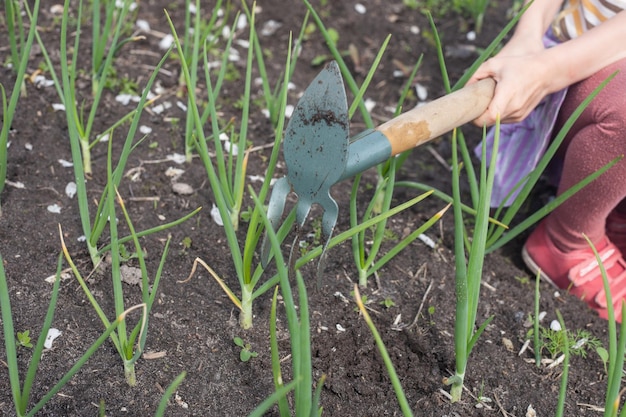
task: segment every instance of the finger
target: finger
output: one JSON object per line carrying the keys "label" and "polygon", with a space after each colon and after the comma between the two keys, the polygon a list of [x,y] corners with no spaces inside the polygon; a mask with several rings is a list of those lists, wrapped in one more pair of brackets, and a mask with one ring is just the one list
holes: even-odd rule
{"label": "finger", "polygon": [[494,125],[500,113],[497,106],[492,102],[484,113],[474,120],[473,124],[481,128],[486,126],[488,127]]}

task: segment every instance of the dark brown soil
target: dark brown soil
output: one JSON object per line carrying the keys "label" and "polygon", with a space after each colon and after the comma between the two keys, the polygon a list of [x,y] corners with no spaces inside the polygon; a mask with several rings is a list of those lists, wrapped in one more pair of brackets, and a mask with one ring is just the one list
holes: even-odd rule
{"label": "dark brown soil", "polygon": [[[125,384],[121,361],[111,343],[105,343],[74,378],[39,414],[49,416],[95,416],[102,400],[108,416],[153,416],[164,389],[183,370],[188,374],[168,409],[168,415],[245,416],[273,392],[269,345],[270,293],[259,297],[254,304],[254,328],[244,331],[238,325],[238,312],[213,279],[203,270],[186,284],[177,283],[189,275],[195,257],[203,258],[234,290],[238,283],[223,230],[212,221],[209,213],[213,200],[205,169],[197,158],[191,164],[149,163],[183,151],[184,112],[175,105],[180,65],[171,58],[157,78],[166,91],[160,100],[175,104],[163,114],[146,113],[142,122],[154,130],[132,154],[126,170],[142,167],[138,182],[125,177],[120,188],[138,231],[181,217],[199,206],[205,207],[197,217],[171,230],[172,244],[150,322],[146,351],[163,353],[158,359],[141,359],[137,365],[137,387]],[[526,320],[533,310],[533,284],[519,257],[520,240],[486,257],[478,321],[494,316],[470,357],[463,402],[450,404],[441,380],[454,372],[454,313],[455,299],[452,212],[427,233],[436,243],[434,250],[417,240],[379,272],[364,291],[415,416],[526,416],[530,406],[541,416],[555,415],[562,366],[536,368],[530,350],[518,355],[528,332]],[[37,88],[27,81],[10,137],[8,180],[25,184],[23,189],[8,185],[3,193],[0,223],[0,251],[5,263],[16,330],[38,335],[52,286],[43,280],[53,274],[61,247],[57,228],[61,223],[71,255],[86,276],[91,268],[85,246],[76,239],[82,234],[76,200],[68,198],[63,190],[75,175],[58,160],[71,160],[65,115],[51,108],[59,100],[53,87]],[[320,290],[315,291],[315,266],[303,270],[309,289],[314,380],[327,375],[321,397],[325,416],[377,416],[401,414],[392,386],[370,332],[350,296],[357,278],[349,242],[331,250]],[[356,13],[354,1],[315,3],[327,27],[338,30],[340,50],[359,50],[360,64],[347,57],[354,75],[360,83],[388,33],[393,35],[367,96],[378,103],[372,112],[377,123],[389,119],[406,80],[393,71],[412,67],[423,53],[423,63],[417,78],[433,99],[444,91],[427,17],[398,1],[364,0],[365,14]],[[69,369],[104,329],[75,278],[63,281],[54,323],[64,333],[44,355],[32,396],[36,401]],[[158,47],[160,35],[169,31],[162,9],[167,8],[179,29],[184,23],[183,1],[143,0],[136,16],[149,22],[154,32],[122,49],[115,62],[118,76],[144,84],[163,53]],[[504,26],[512,1],[492,1],[483,31],[474,42],[465,38],[472,23],[453,13],[435,18],[443,44],[453,53],[446,61],[454,82],[477,55],[470,51],[486,46]],[[603,404],[606,385],[604,366],[594,351],[585,358],[572,358],[565,416],[597,416]],[[283,24],[274,35],[261,37],[272,83],[281,76],[290,32],[299,33],[306,9],[300,2],[261,1],[257,27],[273,19]],[[606,325],[577,300],[541,284],[541,310],[547,312],[544,325],[554,319],[559,308],[569,329],[587,330],[606,344]],[[400,172],[399,179],[416,180],[449,192],[451,173],[433,157],[433,152],[450,159],[449,140],[444,138],[414,151]],[[310,62],[328,52],[318,31],[308,36],[292,80],[295,85],[291,105],[321,69]],[[413,230],[446,204],[432,197],[390,220],[389,227],[398,237]],[[94,175],[87,185],[91,198],[98,199],[106,180],[106,144],[94,147]],[[95,131],[110,125],[130,109],[113,100],[118,91],[108,91],[98,115]],[[254,145],[265,145],[274,140],[270,124],[256,105],[252,110],[250,127]],[[94,275],[88,283],[109,315],[113,317],[112,288],[107,273]],[[49,50],[58,49],[59,23],[45,4],[39,25]],[[151,272],[155,273],[167,233],[142,238]],[[334,193],[340,206],[338,232],[348,229],[350,180],[337,186]],[[0,415],[14,415],[6,368],[0,364]],[[196,190],[185,197],[174,193],[165,172],[171,165],[185,170],[180,180]],[[229,84],[222,111],[237,118],[241,115],[231,107],[240,95],[241,81]],[[264,175],[269,149],[250,154],[249,175]],[[241,362],[233,337],[241,336],[259,355],[247,362]],[[359,203],[365,206],[374,176],[366,173]],[[394,206],[418,195],[413,190],[397,189]],[[27,72],[31,75],[44,60],[36,47]],[[0,81],[6,87],[14,85],[12,70],[1,68]],[[414,326],[400,332],[391,328],[395,320],[410,324],[422,305]],[[139,288],[127,284],[128,306],[140,299]],[[18,351],[24,370],[32,351],[21,347]],[[88,78],[80,76],[81,93],[87,98],[90,87]],[[475,144],[479,134],[469,126],[465,132]],[[1,44],[0,61],[8,59],[8,46]],[[46,208],[58,203],[62,213],[54,215]],[[288,356],[288,339],[284,336],[281,357]],[[357,120],[351,128],[354,135],[364,128]],[[286,336],[286,322],[281,320],[278,331]],[[207,2],[203,12],[208,18],[213,2]],[[5,39],[6,28],[0,20],[0,39]],[[387,308],[380,303],[388,298],[395,304]],[[468,56],[458,56],[458,50],[469,50]],[[413,94],[406,106],[417,104]],[[245,29],[236,38],[248,39]],[[116,133],[122,141],[125,127]],[[182,118],[177,126],[171,118]]]}

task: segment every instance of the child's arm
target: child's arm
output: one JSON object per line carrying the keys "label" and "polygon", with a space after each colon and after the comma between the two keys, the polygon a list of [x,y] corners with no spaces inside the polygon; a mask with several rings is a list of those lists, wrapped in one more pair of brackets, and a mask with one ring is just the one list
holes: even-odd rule
{"label": "child's arm", "polygon": [[568,41],[546,50],[540,42],[543,33],[549,25],[558,9],[558,1],[544,0],[535,0],[521,19],[512,38],[497,56],[485,62],[475,73],[470,82],[489,77],[498,81],[494,97],[486,112],[473,122],[479,126],[494,124],[499,113],[504,124],[522,121],[547,94],[557,91],[586,78],[608,65],[626,57],[626,43],[621,41],[626,38],[626,10],[570,41]]}

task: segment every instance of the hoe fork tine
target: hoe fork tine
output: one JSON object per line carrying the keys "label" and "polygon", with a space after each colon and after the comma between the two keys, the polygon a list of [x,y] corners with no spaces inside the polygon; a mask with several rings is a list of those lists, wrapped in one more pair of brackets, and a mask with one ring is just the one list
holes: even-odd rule
{"label": "hoe fork tine", "polygon": [[[319,74],[307,88],[296,106],[285,131],[283,146],[283,153],[287,169],[287,174],[283,181],[275,183],[270,200],[268,215],[274,229],[284,210],[286,196],[292,190],[298,197],[296,208],[296,239],[291,251],[289,265],[293,270],[294,251],[299,242],[299,236],[313,204],[318,204],[324,211],[322,223],[322,232],[327,241],[324,248],[324,253],[337,220],[338,206],[330,195],[330,189],[343,175],[348,162],[348,149],[350,144],[348,107],[346,94],[340,70],[336,62],[332,62]],[[270,251],[265,241],[262,250],[262,265],[265,266],[270,256]],[[321,271],[323,263],[319,262],[318,275]]]}
{"label": "hoe fork tine", "polygon": [[[267,216],[274,231],[276,231],[283,214],[287,196],[291,190],[291,184],[290,186],[287,176],[279,179],[274,183],[271,194],[268,206]],[[261,264],[264,269],[269,263],[271,252],[271,247],[268,236],[266,231],[263,239],[261,249]]]}

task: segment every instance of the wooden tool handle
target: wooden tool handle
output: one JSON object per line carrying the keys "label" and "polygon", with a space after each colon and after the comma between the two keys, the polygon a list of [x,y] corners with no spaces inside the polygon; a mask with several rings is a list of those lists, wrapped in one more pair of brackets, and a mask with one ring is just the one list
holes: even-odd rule
{"label": "wooden tool handle", "polygon": [[493,96],[495,88],[495,80],[488,78],[479,81],[464,88],[409,111],[379,126],[377,130],[384,134],[390,142],[393,156],[422,144],[446,133],[480,116],[487,108]]}

